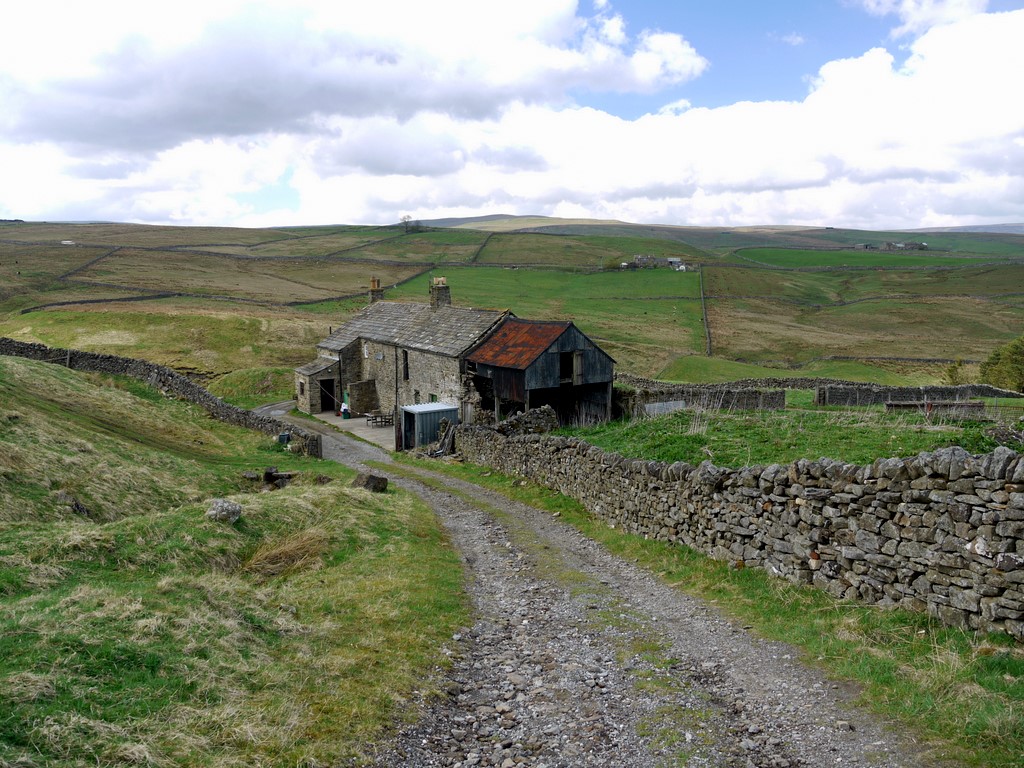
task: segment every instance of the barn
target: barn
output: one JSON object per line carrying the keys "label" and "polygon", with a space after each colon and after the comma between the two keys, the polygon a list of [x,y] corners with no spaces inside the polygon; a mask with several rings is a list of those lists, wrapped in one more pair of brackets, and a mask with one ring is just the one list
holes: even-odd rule
{"label": "barn", "polygon": [[481,398],[481,409],[492,412],[498,421],[516,412],[548,405],[554,409],[563,425],[598,422],[610,419],[614,360],[570,322],[534,321],[508,317],[484,340],[466,355],[467,373],[472,377],[474,388]]}

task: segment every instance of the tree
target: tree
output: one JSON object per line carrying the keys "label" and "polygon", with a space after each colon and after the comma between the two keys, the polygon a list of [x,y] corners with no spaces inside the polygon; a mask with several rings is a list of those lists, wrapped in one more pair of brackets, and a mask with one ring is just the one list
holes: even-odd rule
{"label": "tree", "polygon": [[964,368],[963,360],[957,359],[945,368],[943,376],[944,383],[951,386],[958,386],[967,383],[967,377]]}
{"label": "tree", "polygon": [[1024,391],[1024,336],[1022,336],[993,351],[987,360],[980,365],[981,381],[998,387],[1020,391]]}
{"label": "tree", "polygon": [[407,234],[410,230],[412,219],[410,215],[406,214],[401,217],[401,221],[404,227],[404,230]]}

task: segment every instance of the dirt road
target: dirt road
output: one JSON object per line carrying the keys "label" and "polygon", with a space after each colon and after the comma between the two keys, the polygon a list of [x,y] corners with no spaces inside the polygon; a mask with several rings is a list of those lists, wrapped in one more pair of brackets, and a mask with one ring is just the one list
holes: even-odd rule
{"label": "dirt road", "polygon": [[[380,750],[379,766],[547,766],[752,766],[774,768],[805,766],[923,766],[910,741],[885,729],[869,716],[847,706],[848,692],[800,663],[789,646],[762,641],[722,618],[712,608],[665,585],[641,569],[612,555],[551,515],[467,483],[426,473],[429,485],[394,474],[390,481],[419,495],[433,508],[462,556],[475,611],[475,624],[455,638],[455,662],[442,684],[447,695],[425,706],[421,719]],[[386,453],[323,426],[325,457],[359,468],[367,461],[389,461]]]}

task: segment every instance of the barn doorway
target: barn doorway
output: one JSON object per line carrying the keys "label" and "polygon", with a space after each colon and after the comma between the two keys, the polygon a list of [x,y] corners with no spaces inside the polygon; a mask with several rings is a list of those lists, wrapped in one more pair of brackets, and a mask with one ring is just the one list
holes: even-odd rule
{"label": "barn doorway", "polygon": [[329,411],[333,412],[337,410],[337,405],[334,393],[334,379],[319,380],[320,391],[321,411]]}

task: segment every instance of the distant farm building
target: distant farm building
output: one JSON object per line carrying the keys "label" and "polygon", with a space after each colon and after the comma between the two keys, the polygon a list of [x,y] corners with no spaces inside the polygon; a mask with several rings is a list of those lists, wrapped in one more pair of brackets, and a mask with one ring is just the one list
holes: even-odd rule
{"label": "distant farm building", "polygon": [[906,241],[904,242],[885,242],[881,247],[882,250],[889,251],[917,250],[927,250],[928,246],[927,243],[921,242],[914,242]]}
{"label": "distant farm building", "polygon": [[371,303],[318,344],[316,360],[295,370],[295,394],[298,409],[309,414],[338,410],[345,401],[354,414],[385,413],[398,415],[403,407],[434,403],[451,405],[462,423],[487,423],[542,405],[552,406],[563,423],[603,421],[610,418],[614,361],[572,323],[523,320],[506,311],[452,307],[446,279],[436,277],[430,286],[430,303],[383,301],[378,282],[371,283]]}
{"label": "distant farm building", "polygon": [[678,271],[685,271],[692,270],[694,266],[686,264],[680,257],[664,257],[641,254],[636,254],[630,262],[620,262],[620,269],[626,270],[647,269],[666,267]]}

